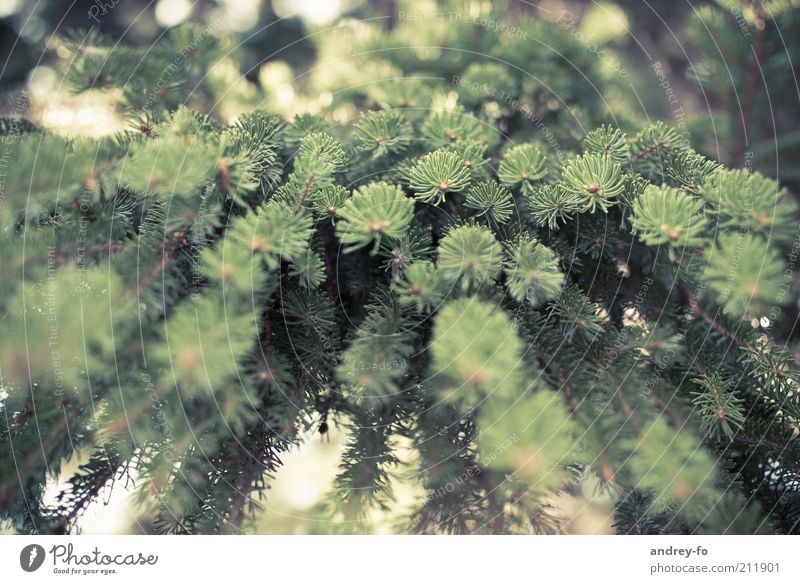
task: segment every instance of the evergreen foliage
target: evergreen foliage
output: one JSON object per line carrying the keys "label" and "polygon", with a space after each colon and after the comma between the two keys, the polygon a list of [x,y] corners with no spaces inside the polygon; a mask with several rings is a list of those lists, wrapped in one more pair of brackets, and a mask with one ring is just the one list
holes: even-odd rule
{"label": "evergreen foliage", "polygon": [[459,192],[465,189],[469,184],[470,174],[469,169],[460,156],[453,152],[441,149],[426,155],[411,169],[410,179],[410,186],[415,192],[418,199],[424,202],[438,204],[444,201],[447,193]]}
{"label": "evergreen foliage", "polygon": [[371,183],[362,187],[346,202],[338,213],[341,220],[337,224],[337,235],[342,243],[351,244],[345,251],[353,251],[374,241],[376,250],[383,236],[399,240],[404,236],[413,218],[414,202],[408,198],[400,187],[386,183]]}
{"label": "evergreen foliage", "polygon": [[498,169],[498,175],[503,184],[509,187],[521,187],[523,193],[529,193],[534,182],[546,176],[546,170],[542,153],[530,144],[521,144],[511,148],[505,153]]}
{"label": "evergreen foliage", "polygon": [[638,232],[639,237],[645,244],[658,246],[664,244],[680,248],[682,247],[702,245],[702,236],[708,224],[703,214],[703,202],[677,189],[663,185],[656,187],[650,185],[636,201],[634,205],[631,223]]}
{"label": "evergreen foliage", "polygon": [[[372,509],[390,511],[394,484],[401,473],[423,492],[399,529],[425,533],[559,532],[565,522],[548,502],[591,478],[612,496],[618,533],[796,533],[800,527],[800,394],[795,321],[798,307],[796,269],[798,210],[789,192],[765,175],[727,167],[698,153],[667,124],[632,120],[617,126],[596,97],[604,84],[595,55],[563,29],[535,21],[520,21],[525,38],[480,30],[471,23],[400,23],[390,33],[366,26],[353,45],[320,33],[319,51],[352,57],[342,71],[316,71],[308,93],[329,93],[331,103],[316,116],[306,112],[290,120],[256,107],[231,122],[217,112],[195,113],[209,88],[203,74],[226,49],[226,42],[206,36],[155,102],[143,101],[164,68],[197,31],[179,26],[148,56],[93,36],[70,46],[67,71],[76,89],[119,88],[132,129],[101,140],[68,140],[19,123],[0,213],[0,516],[23,533],[74,531],[80,513],[120,476],[133,475],[138,509],[162,533],[215,533],[245,530],[290,449],[335,425],[349,435],[326,508],[327,518],[360,529]],[[45,486],[79,455],[86,457],[55,503],[45,497]],[[474,51],[442,49],[436,58],[423,58],[407,39],[428,47],[480,46],[497,59],[477,63]],[[545,123],[555,142],[543,138],[533,120]],[[502,91],[519,97],[514,106],[496,96]]]}

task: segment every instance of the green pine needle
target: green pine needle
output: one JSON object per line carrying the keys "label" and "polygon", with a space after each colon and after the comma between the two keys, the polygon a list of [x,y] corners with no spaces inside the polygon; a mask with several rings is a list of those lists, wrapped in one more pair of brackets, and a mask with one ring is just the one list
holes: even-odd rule
{"label": "green pine needle", "polygon": [[604,320],[599,314],[598,306],[594,303],[574,285],[568,285],[550,308],[550,313],[557,318],[560,329],[566,340],[571,341],[577,338],[589,344],[593,341],[603,332]]}
{"label": "green pine needle", "polygon": [[473,225],[465,225],[452,228],[441,241],[438,248],[439,255],[438,268],[443,278],[452,285],[460,280],[464,289],[480,287],[492,281],[498,274],[502,267],[502,249],[490,231],[484,227]]}
{"label": "green pine needle", "polygon": [[376,182],[361,187],[349,198],[338,212],[340,220],[337,224],[336,231],[340,241],[348,246],[344,251],[351,252],[374,243],[377,250],[382,238],[400,239],[404,236],[412,221],[414,210],[414,200],[406,196],[401,187],[383,182]]}
{"label": "green pine needle", "polygon": [[505,395],[513,395],[521,390],[521,365],[522,343],[515,333],[508,315],[491,304],[475,298],[464,298],[448,302],[436,316],[431,347],[433,373],[440,378],[442,399],[463,403],[474,407],[484,395],[499,392]]}
{"label": "green pine needle", "polygon": [[309,239],[313,231],[313,221],[310,215],[304,212],[296,213],[293,208],[285,203],[275,201],[269,203],[259,210],[257,214],[249,215],[236,223],[235,227],[226,234],[227,243],[241,247],[256,256],[262,257],[267,267],[272,270],[279,267],[281,259],[292,261],[302,257],[306,252]]}
{"label": "green pine needle", "polygon": [[495,224],[504,224],[512,215],[514,208],[513,198],[510,192],[505,188],[493,181],[483,181],[473,186],[469,191],[464,204],[465,207],[477,211],[477,216],[486,216],[489,220]]}
{"label": "green pine needle", "polygon": [[724,233],[719,236],[716,247],[709,250],[708,264],[704,276],[709,288],[716,294],[716,301],[724,307],[725,311],[738,316],[749,314],[761,317],[780,297],[779,292],[784,282],[784,266],[776,250],[769,247],[763,239],[753,234],[739,233]]}
{"label": "green pine needle", "polygon": [[472,115],[458,109],[450,112],[432,112],[422,125],[421,132],[431,148],[438,148],[461,142],[477,142],[487,145],[495,144],[498,135],[493,126],[483,123]]}
{"label": "green pine needle", "polygon": [[402,153],[412,141],[413,137],[411,125],[402,113],[395,111],[382,111],[365,114],[354,127],[354,134],[359,150],[369,153],[375,158],[390,154],[394,155]]}
{"label": "green pine needle", "polygon": [[306,113],[302,113],[295,116],[294,120],[285,127],[284,134],[287,149],[292,151],[298,148],[302,139],[313,133],[321,133],[325,132],[328,126],[323,120],[316,116]]}
{"label": "green pine needle", "polygon": [[745,412],[743,408],[743,402],[734,392],[732,379],[717,372],[713,372],[708,375],[692,381],[698,386],[698,390],[692,393],[694,405],[699,409],[699,413],[702,418],[703,431],[719,440],[732,437],[735,432],[742,429],[745,421]]}
{"label": "green pine needle", "polygon": [[295,257],[289,270],[290,275],[299,279],[301,285],[305,288],[317,288],[325,281],[325,270],[324,261],[317,252],[310,248],[305,253]]}
{"label": "green pine needle", "polygon": [[479,142],[460,141],[455,144],[448,147],[447,150],[456,153],[461,160],[463,165],[469,169],[470,173],[470,180],[474,182],[488,179],[487,164],[490,160],[486,155],[486,145]]}
{"label": "green pine needle", "polygon": [[581,199],[579,195],[559,185],[544,185],[531,189],[525,198],[527,209],[536,223],[557,231],[560,223],[566,223],[572,215],[581,209]]}
{"label": "green pine needle", "polygon": [[598,208],[606,213],[609,207],[615,204],[617,199],[624,191],[624,184],[621,168],[617,163],[601,155],[595,154],[585,154],[569,162],[563,172],[563,185],[566,189],[580,197],[583,203],[582,211],[594,212]]}
{"label": "green pine needle", "polygon": [[604,125],[588,133],[584,140],[585,149],[587,153],[598,154],[607,157],[611,160],[620,164],[626,163],[629,158],[629,146],[626,136],[619,129]]}
{"label": "green pine needle", "polygon": [[530,237],[526,235],[521,237],[508,248],[509,258],[505,270],[507,277],[507,285],[512,296],[519,302],[527,302],[536,308],[543,303],[554,299],[558,296],[564,284],[564,274],[560,271],[556,254]]}
{"label": "green pine needle", "polygon": [[795,233],[798,220],[798,206],[794,201],[786,197],[786,191],[775,181],[759,173],[753,173],[743,169],[718,169],[703,182],[700,192],[707,201],[716,207],[720,220],[720,224],[724,227],[763,233],[767,238],[777,238],[781,240],[791,240]]}
{"label": "green pine needle", "polygon": [[520,144],[509,149],[504,155],[499,166],[498,175],[502,184],[510,188],[520,188],[524,194],[530,193],[535,183],[545,177],[547,173],[544,156],[540,150],[529,144]]}
{"label": "green pine needle", "polygon": [[414,305],[419,312],[428,312],[436,309],[445,297],[448,287],[440,275],[435,265],[429,261],[421,261],[410,264],[405,271],[401,280],[397,284],[396,289],[401,305]]}
{"label": "green pine needle", "polygon": [[427,155],[416,163],[411,170],[410,177],[410,187],[416,194],[417,199],[430,204],[437,205],[444,201],[447,194],[464,191],[470,183],[470,172],[458,155],[452,152],[440,149]]}
{"label": "green pine needle", "polygon": [[369,407],[390,403],[401,391],[400,384],[409,365],[409,359],[413,351],[413,333],[408,330],[396,306],[379,306],[372,308],[359,329],[356,338],[342,357],[342,361],[336,370],[336,378],[347,385],[347,396],[352,396],[356,402]]}
{"label": "green pine needle", "polygon": [[350,191],[339,185],[334,184],[322,188],[317,191],[309,198],[311,206],[316,213],[320,216],[334,218],[350,196]]}
{"label": "green pine needle", "polygon": [[509,73],[506,67],[498,63],[470,63],[458,81],[458,90],[460,101],[469,106],[475,106],[485,101],[492,101],[505,105],[502,97],[516,94],[517,88],[517,82]]}
{"label": "green pine needle", "polygon": [[346,155],[340,143],[331,136],[325,133],[311,133],[301,139],[299,148],[295,162],[295,172],[299,174],[300,167],[308,175],[328,176],[341,169],[346,160]]}
{"label": "green pine needle", "polygon": [[642,241],[649,245],[656,246],[667,243],[670,247],[670,252],[690,246],[698,246],[704,244],[704,237],[708,222],[703,213],[703,202],[678,189],[665,186],[656,187],[651,185],[645,191],[635,202],[631,222]]}

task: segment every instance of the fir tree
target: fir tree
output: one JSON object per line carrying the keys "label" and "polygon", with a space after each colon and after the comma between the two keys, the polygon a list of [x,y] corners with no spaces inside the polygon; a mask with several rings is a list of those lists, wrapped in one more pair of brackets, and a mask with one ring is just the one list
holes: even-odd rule
{"label": "fir tree", "polygon": [[[614,523],[619,533],[729,533],[798,532],[800,493],[800,400],[793,333],[774,323],[795,318],[798,302],[794,279],[797,206],[775,180],[713,162],[696,152],[667,125],[634,120],[616,128],[598,105],[602,76],[590,51],[562,29],[526,20],[516,38],[477,30],[471,23],[399,24],[390,34],[359,35],[351,79],[312,78],[309,93],[333,90],[329,110],[287,119],[258,107],[227,123],[218,111],[196,112],[204,97],[220,91],[203,73],[227,49],[224,41],[179,27],[144,61],[138,51],[95,36],[67,45],[66,69],[76,89],[119,88],[132,130],[101,140],[68,140],[7,119],[0,127],[16,144],[0,210],[0,321],[0,515],[22,533],[73,531],[80,513],[119,477],[134,474],[138,508],[164,533],[218,533],[245,529],[283,458],[313,428],[324,434],[335,424],[349,434],[326,514],[357,530],[370,508],[391,509],[393,477],[404,471],[426,491],[400,529],[428,533],[558,532],[564,526],[548,501],[590,475],[615,497]],[[155,87],[172,53],[193,45],[180,79],[149,101],[140,86]],[[89,454],[55,504],[45,502],[45,485],[79,452]],[[413,32],[441,47],[480,47],[492,60],[478,64],[472,51],[444,49],[438,59],[422,59],[406,40]],[[340,108],[354,106],[364,112],[343,124]],[[401,438],[416,452],[413,464],[399,454]],[[555,141],[543,139],[532,120],[547,124]],[[514,107],[496,96],[501,92],[519,97]],[[550,102],[545,87],[559,96],[564,107]],[[577,136],[575,118],[590,131]]]}

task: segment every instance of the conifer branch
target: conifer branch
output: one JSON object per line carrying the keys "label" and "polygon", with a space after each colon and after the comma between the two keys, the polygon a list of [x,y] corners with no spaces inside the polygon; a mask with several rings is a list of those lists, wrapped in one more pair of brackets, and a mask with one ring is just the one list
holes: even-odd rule
{"label": "conifer branch", "polygon": [[111,254],[122,252],[128,248],[128,244],[124,243],[111,243],[107,244],[90,246],[83,249],[69,250],[55,250],[52,254],[40,255],[28,255],[21,264],[17,265],[9,264],[8,266],[0,267],[0,277],[11,275],[15,271],[21,269],[26,270],[37,264],[46,264],[50,261],[54,262],[56,266],[62,266],[70,260],[80,255]]}
{"label": "conifer branch", "polygon": [[312,172],[307,178],[304,184],[302,192],[300,197],[297,203],[294,208],[294,214],[296,215],[300,213],[304,206],[306,200],[309,194],[315,178],[315,176]]}
{"label": "conifer branch", "polygon": [[162,247],[162,251],[160,261],[156,263],[138,284],[136,289],[134,292],[134,296],[138,298],[144,290],[148,288],[166,268],[175,257],[175,250]]}
{"label": "conifer branch", "polygon": [[72,425],[84,409],[80,404],[73,404],[68,413],[66,406],[62,409],[65,418],[51,429],[45,437],[39,441],[35,448],[18,466],[13,477],[0,484],[0,508],[5,506],[15,490],[25,490],[24,482],[29,476],[35,467],[42,461],[47,468],[51,462],[45,457],[51,456],[63,439],[65,434],[69,433]]}
{"label": "conifer branch", "polygon": [[[100,139],[69,140],[30,123],[0,118],[0,135],[13,136],[14,164],[5,170],[0,218],[0,313],[5,343],[0,343],[0,520],[28,533],[45,525],[78,530],[82,512],[134,464],[141,479],[132,487],[160,533],[244,532],[286,451],[314,428],[324,436],[330,422],[349,426],[333,490],[315,512],[349,520],[346,530],[371,529],[371,508],[390,514],[394,482],[405,478],[400,447],[407,441],[419,457],[427,499],[410,511],[409,524],[424,532],[558,532],[579,522],[559,522],[545,501],[578,486],[590,471],[618,492],[614,524],[619,533],[727,532],[797,531],[791,506],[800,499],[795,439],[800,414],[793,328],[773,325],[798,305],[793,250],[800,208],[780,182],[751,169],[729,169],[700,153],[712,150],[702,132],[691,132],[698,151],[672,126],[625,117],[632,134],[608,124],[595,96],[622,90],[580,41],[548,24],[519,17],[522,35],[478,34],[487,63],[459,50],[415,65],[415,52],[379,50],[430,32],[420,20],[377,35],[365,21],[344,92],[340,75],[315,76],[314,96],[298,95],[297,103],[316,107],[289,120],[264,109],[242,112],[248,103],[277,103],[246,75],[233,87],[206,75],[227,46],[207,31],[200,43],[194,27],[175,26],[153,48],[126,47],[94,37],[68,44],[67,78],[76,89],[119,92],[131,131]],[[723,38],[728,17],[705,5],[691,25],[742,55],[734,71],[743,87],[742,129],[727,146],[737,164],[744,155],[745,129],[757,136],[760,64],[766,80],[784,60],[772,53],[778,25],[759,11],[749,59],[740,34]],[[46,476],[77,447],[95,454],[70,477],[54,507],[43,497]],[[697,80],[711,96],[721,97],[713,50],[698,50]],[[473,42],[477,27],[452,24],[446,33],[455,47]],[[192,57],[168,84],[159,77],[188,44]],[[769,335],[738,325],[769,313]],[[145,97],[127,83],[131,76],[159,91]],[[64,396],[92,393],[92,412]],[[578,77],[564,67],[564,54],[588,69]],[[334,45],[322,30],[319,47],[321,57]],[[548,99],[531,81],[558,92],[559,100]],[[233,124],[220,119],[233,110],[240,114]],[[793,23],[797,15],[787,11],[775,16]],[[348,52],[352,45],[337,38],[336,49]],[[363,59],[381,53],[380,65]],[[209,115],[197,109],[220,103]],[[493,15],[482,3],[479,18]]]}
{"label": "conifer branch", "polygon": [[236,487],[234,496],[226,522],[231,529],[240,530],[244,509],[247,502],[252,500],[250,495],[252,485],[265,470],[266,468],[262,462],[262,457],[267,453],[269,446],[266,433],[262,431],[258,434],[259,438],[257,442],[260,446],[258,451],[254,453],[248,453],[249,458],[243,470],[241,478]]}
{"label": "conifer branch", "polygon": [[683,298],[691,313],[699,315],[704,322],[721,336],[728,338],[737,345],[751,350],[753,349],[751,345],[728,329],[717,319],[711,316],[701,305],[698,297],[683,284],[679,283],[678,288],[679,292]]}
{"label": "conifer branch", "polygon": [[632,159],[634,162],[646,157],[650,154],[661,148],[665,146],[665,141],[661,139],[657,139],[654,143],[643,150],[633,155]]}
{"label": "conifer branch", "polygon": [[672,425],[679,430],[684,428],[688,423],[687,419],[676,411],[655,392],[650,392],[649,395],[650,399],[655,403],[659,410],[659,412],[665,414],[669,419]]}

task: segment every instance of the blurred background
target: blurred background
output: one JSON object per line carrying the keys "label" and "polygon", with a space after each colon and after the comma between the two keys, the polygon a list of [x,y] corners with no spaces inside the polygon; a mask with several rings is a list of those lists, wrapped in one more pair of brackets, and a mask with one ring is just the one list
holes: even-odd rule
{"label": "blurred background", "polygon": [[[518,0],[191,0],[153,0],[145,3],[126,0],[0,0],[0,113],[7,115],[20,111],[19,93],[27,91],[26,113],[42,125],[66,134],[93,135],[119,130],[119,120],[88,94],[77,104],[65,101],[66,89],[56,63],[68,54],[61,38],[71,35],[99,34],[124,44],[148,47],[181,23],[196,23],[232,40],[236,47],[235,70],[227,72],[230,85],[244,87],[238,75],[263,87],[271,98],[264,105],[288,114],[329,106],[330,96],[320,95],[316,103],[296,98],[322,88],[314,66],[321,46],[338,40],[329,32],[346,25],[354,35],[362,34],[352,23],[368,21],[386,32],[401,28],[409,42],[429,41],[404,14],[435,15],[446,21],[450,9],[463,14],[493,12],[510,24],[526,16],[561,26],[599,59],[618,90],[610,96],[617,110],[643,112],[649,119],[662,119],[674,125],[686,124],[698,149],[730,165],[753,167],[794,187],[800,177],[800,132],[798,68],[800,45],[793,41],[800,35],[799,0],[669,0],[650,2],[635,0],[543,0],[537,3]],[[240,95],[240,107],[253,107]],[[228,117],[236,117],[236,107],[228,109]],[[341,75],[351,74],[343,64]]]}
{"label": "blurred background", "polygon": [[[535,3],[516,0],[475,1],[383,0],[109,0],[0,0],[0,115],[24,115],[48,130],[69,136],[98,137],[127,128],[126,113],[118,95],[105,91],[76,91],[69,61],[76,41],[101,35],[113,42],[147,49],[183,24],[192,23],[228,40],[231,51],[200,74],[216,84],[206,107],[226,122],[255,107],[265,107],[289,117],[301,112],[331,111],[343,120],[353,117],[353,97],[346,91],[333,91],[346,79],[368,84],[370,76],[385,78],[405,70],[400,56],[390,64],[373,58],[366,67],[348,56],[352,44],[389,47],[378,36],[393,34],[391,43],[418,47],[414,59],[427,62],[429,70],[446,69],[449,61],[432,47],[448,38],[433,25],[421,30],[408,14],[426,15],[446,27],[450,9],[463,14],[485,13],[488,6],[508,27],[526,17],[560,28],[599,61],[608,92],[602,105],[624,120],[630,113],[682,127],[699,150],[732,166],[755,168],[795,189],[800,178],[800,127],[798,77],[800,22],[797,0],[668,0],[657,2],[544,0]],[[324,440],[314,432],[287,459],[269,491],[253,530],[260,533],[324,533],[348,531],[348,526],[324,521],[326,496],[334,480],[346,436],[334,426]],[[567,530],[576,533],[610,533],[613,497],[587,477],[578,488],[549,502],[560,515],[568,517]],[[128,490],[110,485],[105,496],[85,513],[80,525],[85,533],[147,533],[149,524],[128,505]],[[397,472],[393,510],[367,518],[367,529],[378,534],[395,531],[386,517],[399,517],[424,492],[414,477],[414,461],[409,447],[408,471]],[[54,501],[61,484],[56,478],[48,488]],[[82,460],[75,459],[63,471],[68,477]],[[535,43],[536,38],[518,36],[517,41]],[[574,84],[567,73],[564,89]]]}

